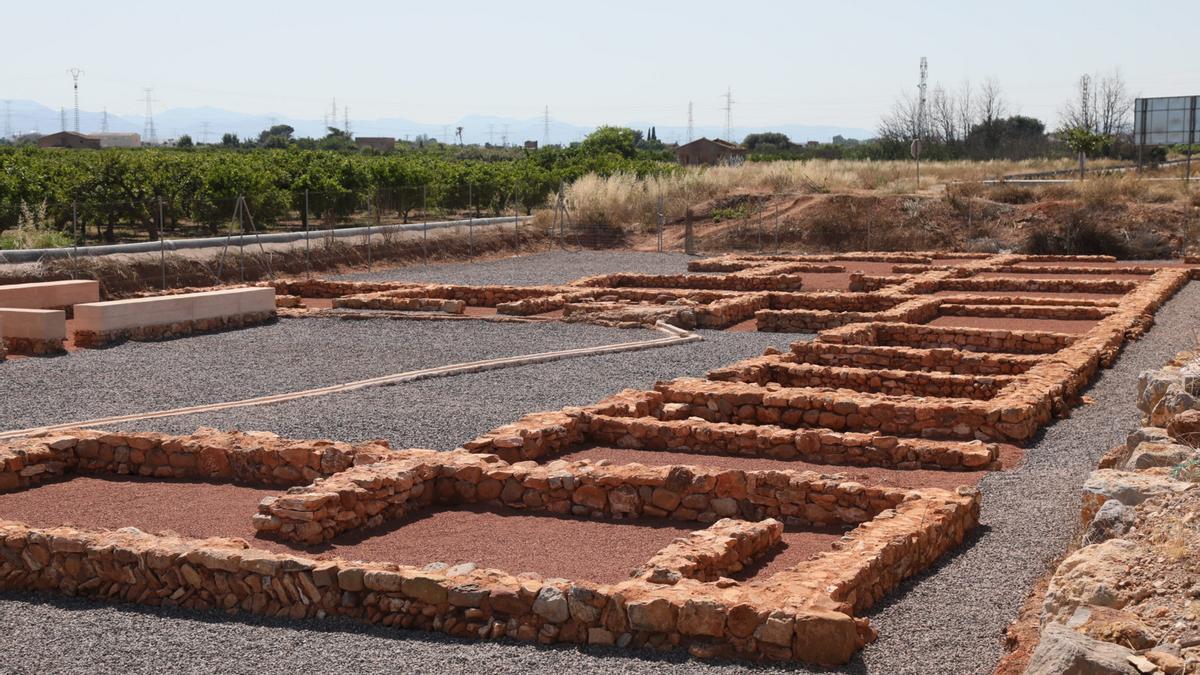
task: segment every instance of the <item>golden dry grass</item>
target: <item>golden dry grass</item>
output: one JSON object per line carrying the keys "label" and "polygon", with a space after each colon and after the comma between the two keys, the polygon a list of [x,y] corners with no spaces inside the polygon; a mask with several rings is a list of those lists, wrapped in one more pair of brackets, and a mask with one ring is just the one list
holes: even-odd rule
{"label": "golden dry grass", "polygon": [[[669,221],[681,218],[686,209],[711,200],[739,194],[800,194],[866,192],[887,195],[916,193],[915,166],[909,161],[810,160],[751,163],[730,167],[687,168],[668,175],[639,178],[631,174],[586,175],[567,187],[565,196],[576,221],[613,226],[651,226],[656,220],[660,199]],[[1126,201],[1163,203],[1190,198],[1180,183],[1144,181],[1131,174],[1093,176],[1079,184],[1019,185],[1025,202],[1049,199],[1079,200],[1094,205]],[[921,166],[921,194],[938,193],[951,186],[954,191],[970,190],[986,198],[989,193],[1010,186],[1016,198],[1017,185],[984,187],[971,182],[996,179],[1006,175],[1075,169],[1075,160],[1057,160],[932,162]],[[1091,160],[1088,167],[1094,169],[1117,163],[1111,160]]]}

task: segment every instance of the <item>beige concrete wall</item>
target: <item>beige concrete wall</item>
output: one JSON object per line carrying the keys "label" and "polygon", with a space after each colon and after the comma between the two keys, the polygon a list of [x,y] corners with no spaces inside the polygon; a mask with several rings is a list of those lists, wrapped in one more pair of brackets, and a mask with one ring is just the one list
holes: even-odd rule
{"label": "beige concrete wall", "polygon": [[0,307],[0,337],[7,338],[21,338],[33,340],[64,340],[66,336],[66,315],[64,310],[25,309],[13,309]]}
{"label": "beige concrete wall", "polygon": [[65,308],[81,303],[92,303],[100,301],[99,284],[96,280],[65,280],[52,282],[0,285],[0,308],[44,309],[49,308]]}
{"label": "beige concrete wall", "polygon": [[120,300],[75,305],[75,331],[90,331],[98,333],[256,313],[273,312],[275,307],[275,293],[273,288],[236,288],[196,293]]}

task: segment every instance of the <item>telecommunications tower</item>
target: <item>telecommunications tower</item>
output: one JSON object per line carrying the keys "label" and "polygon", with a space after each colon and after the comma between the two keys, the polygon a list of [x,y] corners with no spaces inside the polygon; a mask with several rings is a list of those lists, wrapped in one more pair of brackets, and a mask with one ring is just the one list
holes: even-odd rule
{"label": "telecommunications tower", "polygon": [[85,72],[81,69],[72,67],[66,71],[73,78],[74,102],[74,107],[73,111],[74,117],[74,129],[75,133],[80,133],[80,127],[79,94],[78,82],[80,76]]}

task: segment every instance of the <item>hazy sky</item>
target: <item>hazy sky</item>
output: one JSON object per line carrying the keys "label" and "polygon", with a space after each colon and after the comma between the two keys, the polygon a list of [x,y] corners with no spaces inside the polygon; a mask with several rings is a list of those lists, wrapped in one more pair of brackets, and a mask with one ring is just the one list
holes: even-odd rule
{"label": "hazy sky", "polygon": [[59,0],[52,3],[4,2],[3,19],[8,26],[0,45],[0,98],[33,99],[55,108],[72,104],[68,66],[82,67],[81,107],[140,116],[142,87],[154,86],[157,109],[209,105],[243,112],[320,118],[334,95],[357,118],[402,117],[425,123],[449,123],[468,113],[536,118],[548,104],[553,118],[582,125],[630,122],[684,125],[688,100],[694,101],[696,125],[723,125],[723,93],[733,87],[735,126],[793,123],[873,127],[898,93],[916,88],[919,57],[928,56],[931,80],[955,87],[966,77],[976,83],[996,76],[1015,110],[1051,121],[1081,73],[1120,69],[1135,95],[1200,94],[1200,53],[1187,37],[1200,23],[1200,1],[1012,0],[1003,3],[892,1],[623,1],[461,0],[424,2],[207,0],[203,2]]}

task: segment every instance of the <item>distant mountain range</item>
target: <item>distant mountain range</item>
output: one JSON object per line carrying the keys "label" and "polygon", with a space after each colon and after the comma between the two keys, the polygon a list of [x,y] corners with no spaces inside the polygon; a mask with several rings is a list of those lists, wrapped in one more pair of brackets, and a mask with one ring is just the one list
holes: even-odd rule
{"label": "distant mountain range", "polygon": [[[400,118],[350,119],[351,132],[357,136],[386,136],[401,139],[423,135],[454,143],[456,127],[462,126],[464,143],[519,144],[527,140],[543,141],[545,133],[542,118],[522,119],[481,115],[469,115],[449,124],[428,124]],[[273,124],[287,124],[295,128],[297,136],[324,136],[326,124],[323,120],[300,119],[278,114],[248,114],[210,107],[168,109],[154,115],[156,135],[160,141],[176,139],[185,133],[198,142],[219,142],[223,133],[234,133],[241,137],[253,137]],[[61,112],[31,100],[12,100],[9,105],[10,114],[7,122],[15,135],[34,132],[45,134],[60,131],[64,126]],[[770,131],[785,133],[793,142],[828,141],[835,135],[851,138],[865,139],[874,136],[874,131],[861,128],[786,124],[767,127],[735,127],[733,135],[739,142],[746,134]],[[566,144],[580,140],[596,127],[579,126],[551,119],[548,138],[552,144]],[[620,124],[644,131],[655,125],[658,138],[667,143],[686,141],[687,130],[684,126],[656,125],[652,120]],[[107,114],[108,131],[143,133],[145,119],[138,117]],[[80,130],[84,133],[100,132],[104,113],[80,110]],[[693,136],[715,138],[725,135],[723,127],[695,126]],[[65,112],[65,129],[74,129],[73,112],[68,108]],[[342,120],[333,125],[342,127]]]}

